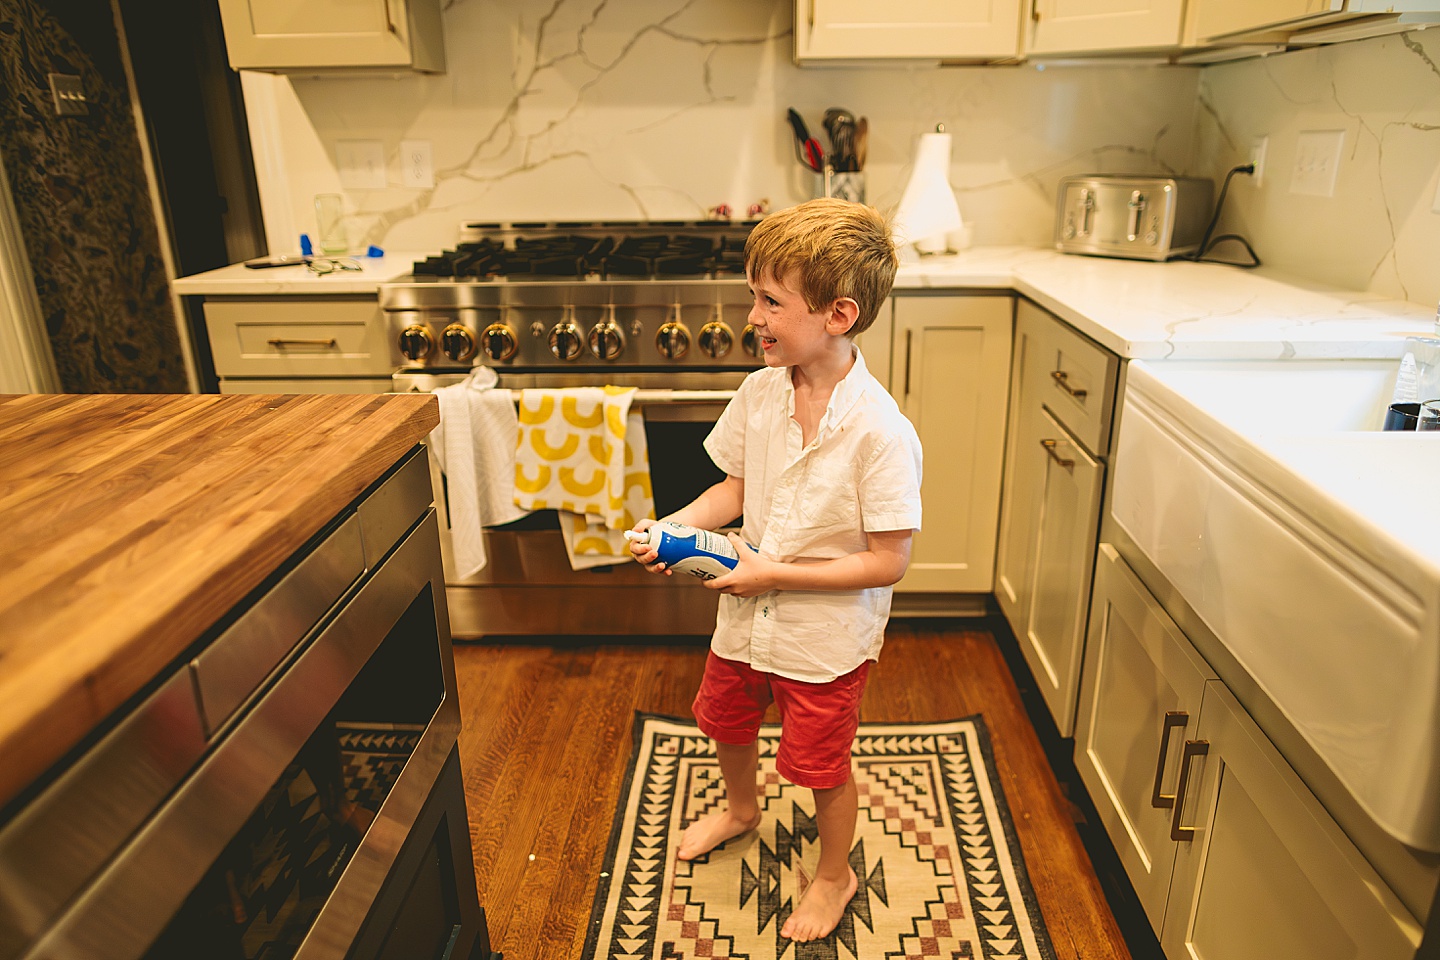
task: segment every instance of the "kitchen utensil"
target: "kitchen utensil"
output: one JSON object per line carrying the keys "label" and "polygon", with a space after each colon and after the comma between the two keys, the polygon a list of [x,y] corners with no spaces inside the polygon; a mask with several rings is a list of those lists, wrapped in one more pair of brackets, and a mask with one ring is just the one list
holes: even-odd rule
{"label": "kitchen utensil", "polygon": [[854,142],[854,154],[856,169],[861,171],[865,169],[868,150],[868,118],[861,116],[856,123]]}
{"label": "kitchen utensil", "polygon": [[854,157],[854,138],[855,120],[853,114],[843,108],[833,107],[826,111],[823,122],[832,146],[833,163],[837,172],[854,172],[857,168]]}
{"label": "kitchen utensil", "polygon": [[818,142],[811,136],[803,119],[793,108],[788,108],[787,117],[796,140],[797,155],[801,162],[814,171],[819,172],[823,169],[824,153]]}

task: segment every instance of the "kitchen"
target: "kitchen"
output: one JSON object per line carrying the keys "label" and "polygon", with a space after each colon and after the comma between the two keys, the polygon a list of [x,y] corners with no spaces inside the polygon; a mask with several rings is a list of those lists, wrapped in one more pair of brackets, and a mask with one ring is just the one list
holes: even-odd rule
{"label": "kitchen", "polygon": [[[739,212],[766,199],[774,209],[812,196],[816,177],[796,162],[783,109],[795,105],[816,128],[822,110],[839,103],[870,119],[867,199],[885,210],[899,202],[920,135],[943,121],[953,137],[949,176],[966,223],[956,243],[971,247],[949,270],[905,268],[901,289],[1017,291],[1114,355],[1127,358],[1205,356],[1194,344],[1271,337],[1206,329],[1204,307],[1252,320],[1249,289],[1211,284],[1159,291],[1185,306],[1163,314],[1167,328],[1112,340],[1084,323],[1121,292],[1143,296],[1153,274],[1120,266],[1110,289],[1069,288],[1036,257],[1052,241],[1057,181],[1068,174],[1142,172],[1209,176],[1218,184],[1231,167],[1252,160],[1256,140],[1265,138],[1263,176],[1231,185],[1222,231],[1243,234],[1274,271],[1290,279],[1357,293],[1299,307],[1261,298],[1266,308],[1305,321],[1324,309],[1341,316],[1393,312],[1386,332],[1424,333],[1440,288],[1429,265],[1440,242],[1432,206],[1437,168],[1434,41],[1422,30],[1207,66],[1160,66],[1133,55],[1120,64],[1035,62],[985,66],[883,61],[795,65],[793,26],[807,11],[769,3],[599,11],[453,3],[444,10],[446,73],[374,78],[241,75],[266,243],[270,253],[293,252],[300,233],[315,231],[315,195],[344,196],[350,250],[373,244],[416,259],[454,246],[463,220],[697,220],[722,203]],[[177,369],[201,382],[204,373],[180,344],[198,328],[174,324],[147,299],[136,339],[161,349],[129,360],[98,338],[55,338],[66,391],[175,391]],[[1295,192],[1289,188],[1301,133],[1343,131],[1341,160],[1330,197]],[[401,141],[429,144],[432,186],[401,163]],[[381,186],[353,187],[361,162],[378,142],[384,156]],[[1309,332],[1337,344],[1330,357],[1367,342],[1359,334]],[[1154,403],[1176,405],[1161,383],[1145,387]],[[1418,918],[1427,908],[1422,893],[1406,895],[1406,907]],[[1206,626],[1184,623],[1184,635],[1200,647]],[[133,381],[106,380],[106,371],[144,371]],[[14,185],[24,172],[7,151],[6,172]],[[1283,751],[1293,765],[1304,746],[1301,735]],[[1333,787],[1317,786],[1307,767],[1306,783],[1329,803]],[[1306,357],[1305,339],[1293,332],[1281,338]],[[1150,590],[1173,578],[1141,571]],[[1010,431],[1003,404],[994,443]],[[1369,857],[1383,859],[1369,840],[1353,838]],[[1236,670],[1213,663],[1234,686]]]}

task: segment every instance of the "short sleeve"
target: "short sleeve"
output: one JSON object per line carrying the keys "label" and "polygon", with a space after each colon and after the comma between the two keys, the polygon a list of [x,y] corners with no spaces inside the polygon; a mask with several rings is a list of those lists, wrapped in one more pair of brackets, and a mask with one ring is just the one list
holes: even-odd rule
{"label": "short sleeve", "polygon": [[922,517],[920,492],[922,473],[922,453],[919,439],[909,421],[901,416],[901,423],[888,439],[880,445],[865,467],[859,486],[862,523],[866,532],[920,530]]}
{"label": "short sleeve", "polygon": [[745,437],[748,408],[752,400],[753,375],[743,381],[704,441],[704,448],[718,468],[729,476],[744,477]]}

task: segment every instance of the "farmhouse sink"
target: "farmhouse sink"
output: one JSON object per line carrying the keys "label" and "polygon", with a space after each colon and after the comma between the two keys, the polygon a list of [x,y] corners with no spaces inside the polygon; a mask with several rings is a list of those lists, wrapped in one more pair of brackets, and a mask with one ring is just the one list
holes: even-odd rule
{"label": "farmhouse sink", "polygon": [[1116,447],[1111,514],[1380,827],[1411,847],[1440,852],[1440,485],[1440,433],[1383,433],[1378,430],[1393,390],[1396,361],[1131,361]]}

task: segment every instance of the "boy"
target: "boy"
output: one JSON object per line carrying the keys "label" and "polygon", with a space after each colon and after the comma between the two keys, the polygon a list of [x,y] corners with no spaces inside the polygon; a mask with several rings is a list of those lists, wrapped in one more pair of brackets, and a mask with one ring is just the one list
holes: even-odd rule
{"label": "boy", "polygon": [[[780,933],[800,943],[825,937],[836,927],[858,884],[848,862],[859,807],[849,757],[869,665],[880,654],[893,586],[908,566],[912,533],[920,527],[921,452],[918,437],[885,389],[869,374],[852,338],[872,324],[892,285],[898,260],[886,221],[869,206],[824,198],[771,215],[754,227],[745,247],[745,268],[754,301],[749,317],[763,348],[766,367],[748,376],[706,440],[706,450],[727,477],[666,519],[710,530],[744,516],[742,540],[758,546],[759,556],[744,548],[736,570],[705,584],[722,593],[716,628],[694,711],[699,728],[715,741],[729,805],[686,828],[677,855],[688,861],[759,825],[761,815],[756,792],[758,727],[769,702],[776,702],[783,726],[776,767],[788,780],[814,792],[820,852],[816,876]],[[632,553],[648,570],[669,574],[651,546],[632,542]]]}

